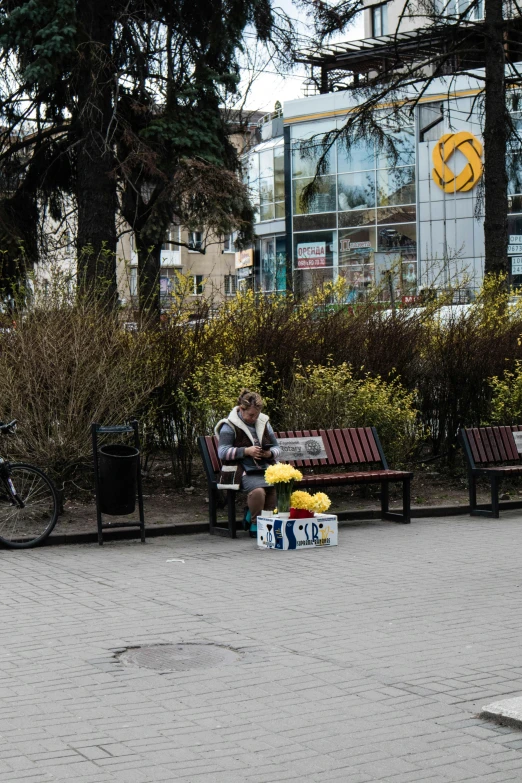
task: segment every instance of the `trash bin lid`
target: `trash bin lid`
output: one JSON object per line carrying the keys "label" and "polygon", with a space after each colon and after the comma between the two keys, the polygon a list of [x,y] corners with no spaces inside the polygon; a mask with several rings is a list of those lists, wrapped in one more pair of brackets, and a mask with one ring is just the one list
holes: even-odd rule
{"label": "trash bin lid", "polygon": [[132,458],[138,456],[140,452],[137,448],[125,445],[126,444],[108,444],[100,447],[99,453],[108,456],[120,458]]}

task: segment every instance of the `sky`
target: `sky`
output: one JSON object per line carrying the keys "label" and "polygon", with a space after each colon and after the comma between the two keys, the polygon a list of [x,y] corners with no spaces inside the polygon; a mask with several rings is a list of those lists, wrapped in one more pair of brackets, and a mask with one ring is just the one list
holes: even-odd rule
{"label": "sky", "polygon": [[[243,90],[246,82],[250,80],[251,74],[255,73],[255,78],[249,91],[245,102],[245,106],[247,110],[268,112],[273,110],[276,101],[283,102],[303,97],[304,82],[308,74],[305,66],[296,66],[293,72],[282,75],[277,72],[277,68],[272,62],[264,67],[260,64],[254,63],[243,84]],[[362,39],[364,35],[363,15],[361,13],[351,27],[343,34],[331,40],[345,41]],[[294,18],[298,13],[290,0],[280,0],[279,6]],[[306,25],[306,19],[302,18],[302,25]],[[260,57],[266,56],[266,52],[261,52]]]}

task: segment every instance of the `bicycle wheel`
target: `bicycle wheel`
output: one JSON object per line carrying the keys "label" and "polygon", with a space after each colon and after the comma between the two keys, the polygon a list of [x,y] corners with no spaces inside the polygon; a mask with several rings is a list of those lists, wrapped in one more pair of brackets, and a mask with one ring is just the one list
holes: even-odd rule
{"label": "bicycle wheel", "polygon": [[35,546],[41,542],[50,534],[56,523],[58,516],[58,499],[55,486],[42,470],[28,464],[12,463],[9,467],[9,478],[0,478],[0,543],[10,548],[27,548]]}

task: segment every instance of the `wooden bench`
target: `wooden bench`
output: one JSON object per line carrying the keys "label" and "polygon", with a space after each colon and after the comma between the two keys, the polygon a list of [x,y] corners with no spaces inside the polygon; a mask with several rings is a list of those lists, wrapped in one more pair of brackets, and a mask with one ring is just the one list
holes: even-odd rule
{"label": "wooden bench", "polygon": [[[374,427],[330,430],[280,432],[275,434],[278,439],[317,436],[322,437],[328,459],[291,460],[303,473],[303,480],[295,484],[295,488],[309,488],[319,490],[329,486],[357,484],[381,484],[381,510],[383,519],[403,523],[410,523],[410,483],[413,476],[411,472],[390,470],[376,431]],[[217,451],[218,439],[214,436],[199,436],[198,443],[208,481],[209,497],[209,521],[211,534],[224,534],[236,538],[236,491],[227,489],[228,527],[217,526],[217,511],[219,504],[219,492],[217,482],[221,466]],[[403,486],[403,513],[389,512],[389,482],[400,482]],[[343,469],[336,472],[325,472],[324,468]]]}
{"label": "wooden bench", "polygon": [[[459,432],[459,438],[463,447],[468,469],[470,515],[499,518],[499,489],[502,479],[512,476],[522,475],[522,460],[517,448],[513,434],[522,430],[519,426],[500,426],[494,427],[461,428]],[[478,477],[484,477],[490,481],[491,494],[491,509],[478,508],[476,497],[476,481]],[[502,463],[516,463],[507,465]]]}

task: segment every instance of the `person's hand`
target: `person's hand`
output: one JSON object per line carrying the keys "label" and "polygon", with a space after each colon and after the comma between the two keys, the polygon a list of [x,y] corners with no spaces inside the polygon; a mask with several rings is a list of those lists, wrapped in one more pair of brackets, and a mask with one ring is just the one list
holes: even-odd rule
{"label": "person's hand", "polygon": [[261,447],[257,446],[246,447],[244,452],[246,456],[249,456],[255,459],[262,459],[265,453]]}

